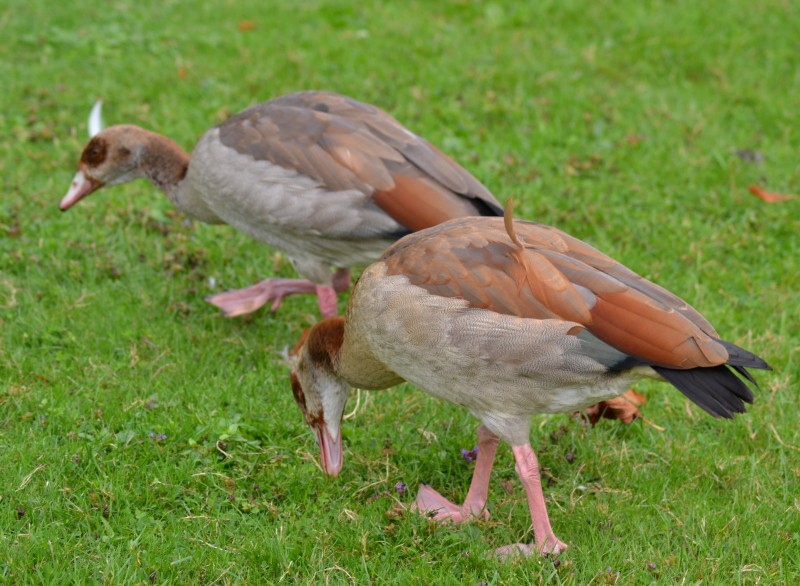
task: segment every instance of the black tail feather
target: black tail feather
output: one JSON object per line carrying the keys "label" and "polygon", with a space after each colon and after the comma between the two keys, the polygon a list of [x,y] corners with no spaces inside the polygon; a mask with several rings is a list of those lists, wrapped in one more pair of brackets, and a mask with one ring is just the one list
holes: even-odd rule
{"label": "black tail feather", "polygon": [[[728,352],[729,356],[727,364],[734,367],[745,367],[766,370],[772,370],[772,367],[762,359],[754,354],[732,343],[722,340],[716,340],[725,347]],[[753,379],[747,374],[749,381]]]}
{"label": "black tail feather", "polygon": [[742,413],[746,411],[744,402],[752,404],[754,396],[750,388],[725,365],[721,365],[713,367],[701,367],[684,370],[653,366],[654,370],[705,411],[715,417],[731,418],[736,413]]}
{"label": "black tail feather", "polygon": [[729,358],[726,364],[712,367],[699,367],[682,370],[652,365],[653,369],[695,403],[714,417],[732,418],[735,413],[745,413],[745,403],[753,404],[754,396],[752,390],[745,382],[734,374],[734,370],[758,389],[758,385],[753,376],[748,372],[747,368],[773,370],[764,360],[752,353],[730,342],[716,340],[728,350]]}
{"label": "black tail feather", "polygon": [[743,366],[735,365],[730,365],[732,368],[756,387],[756,389],[760,389],[759,385],[752,375]]}

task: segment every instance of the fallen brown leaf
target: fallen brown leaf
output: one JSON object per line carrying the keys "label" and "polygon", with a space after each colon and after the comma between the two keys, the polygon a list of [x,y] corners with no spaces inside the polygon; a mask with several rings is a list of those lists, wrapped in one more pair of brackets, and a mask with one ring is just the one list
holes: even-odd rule
{"label": "fallen brown leaf", "polygon": [[751,193],[763,201],[769,203],[778,203],[798,198],[797,195],[784,194],[768,192],[759,187],[754,185],[750,185],[749,190]]}
{"label": "fallen brown leaf", "polygon": [[602,418],[611,419],[616,419],[626,424],[629,424],[636,419],[642,417],[642,415],[639,409],[647,400],[646,396],[630,388],[627,392],[620,396],[607,401],[603,401],[586,409],[585,414],[593,426]]}

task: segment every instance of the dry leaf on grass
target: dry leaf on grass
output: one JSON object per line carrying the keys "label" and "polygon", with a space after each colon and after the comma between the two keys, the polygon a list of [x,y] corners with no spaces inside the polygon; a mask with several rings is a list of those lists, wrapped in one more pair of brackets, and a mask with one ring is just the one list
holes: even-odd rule
{"label": "dry leaf on grass", "polygon": [[794,199],[797,199],[798,196],[794,195],[768,192],[759,187],[754,185],[750,185],[749,190],[751,193],[763,201],[769,203],[778,203]]}
{"label": "dry leaf on grass", "polygon": [[647,400],[646,396],[630,388],[627,392],[620,396],[607,401],[603,401],[586,409],[585,414],[593,426],[602,418],[619,420],[625,424],[629,424],[636,419],[642,417],[642,415],[639,409]]}

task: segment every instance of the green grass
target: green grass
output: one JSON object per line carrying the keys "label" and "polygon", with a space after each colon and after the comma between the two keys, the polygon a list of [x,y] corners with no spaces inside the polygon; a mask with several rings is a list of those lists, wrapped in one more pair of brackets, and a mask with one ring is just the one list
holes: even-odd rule
{"label": "green grass", "polygon": [[[800,199],[769,206],[747,193],[749,183],[784,193],[800,193],[798,157],[798,6],[786,1],[536,2],[255,2],[26,2],[26,8],[0,1],[0,179],[3,195],[0,210],[0,583],[214,583],[641,584],[793,584],[800,574],[800,430],[798,411],[800,292]],[[188,148],[208,126],[253,103],[299,89],[329,89],[377,104],[458,159],[502,199],[515,195],[519,216],[554,224],[593,244],[692,302],[730,339],[766,357],[776,372],[758,375],[762,387],[752,411],[731,421],[711,420],[667,385],[644,385],[648,424],[583,426],[567,415],[534,418],[531,440],[545,470],[548,504],[554,529],[571,548],[559,558],[502,563],[485,558],[486,550],[533,536],[509,448],[501,447],[490,493],[492,520],[460,527],[436,526],[397,507],[409,504],[420,482],[429,482],[456,500],[464,497],[472,470],[458,451],[474,444],[474,419],[407,386],[384,393],[364,394],[357,414],[345,424],[345,470],[337,480],[326,479],[316,465],[316,446],[291,398],[281,353],[317,315],[313,299],[289,299],[279,313],[226,321],[203,301],[212,275],[220,288],[243,286],[269,274],[293,275],[287,260],[227,228],[189,224],[145,181],[95,194],[64,215],[56,208],[74,173],[91,103],[102,96],[107,123],[137,123],[170,136]],[[744,148],[761,154],[761,162],[748,162],[734,153]],[[393,490],[399,480],[411,487],[401,496]]]}

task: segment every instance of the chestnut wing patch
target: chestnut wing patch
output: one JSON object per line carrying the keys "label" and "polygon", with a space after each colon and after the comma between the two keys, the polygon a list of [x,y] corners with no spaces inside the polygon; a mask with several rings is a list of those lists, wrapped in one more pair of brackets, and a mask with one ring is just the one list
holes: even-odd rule
{"label": "chestnut wing patch", "polygon": [[[501,313],[537,319],[556,318],[576,322],[602,341],[629,355],[650,363],[678,369],[725,364],[728,353],[706,320],[679,298],[646,280],[590,246],[555,229],[529,222],[515,221],[516,233],[524,244],[523,250],[512,244],[501,219],[478,222],[466,219],[410,236],[391,248],[384,257],[389,274],[405,274],[413,284],[423,287],[433,294],[465,299],[473,306]],[[416,254],[397,254],[405,248],[414,245]]]}

